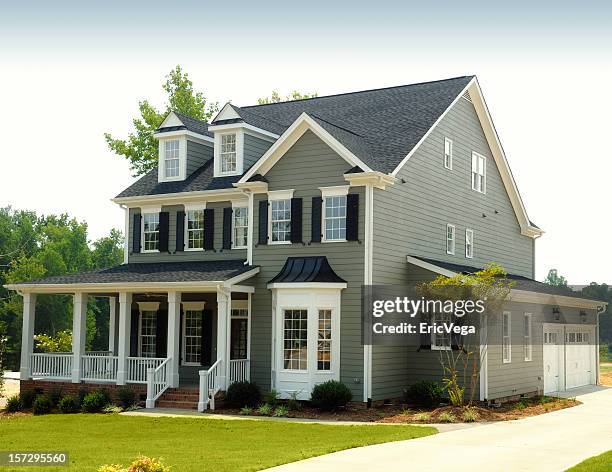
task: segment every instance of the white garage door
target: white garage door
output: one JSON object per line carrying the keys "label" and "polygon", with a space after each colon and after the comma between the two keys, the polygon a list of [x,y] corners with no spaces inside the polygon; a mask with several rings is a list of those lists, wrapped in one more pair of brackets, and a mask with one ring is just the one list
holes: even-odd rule
{"label": "white garage door", "polygon": [[592,328],[577,327],[567,326],[565,336],[566,346],[566,388],[568,389],[588,385],[594,382],[594,350],[592,332]]}

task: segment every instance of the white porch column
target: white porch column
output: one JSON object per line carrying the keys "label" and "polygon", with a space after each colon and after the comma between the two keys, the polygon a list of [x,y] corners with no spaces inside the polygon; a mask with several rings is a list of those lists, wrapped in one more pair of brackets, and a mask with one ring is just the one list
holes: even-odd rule
{"label": "white porch column", "polygon": [[179,350],[180,340],[180,314],[181,292],[168,292],[168,330],[167,337],[168,341],[167,348],[167,357],[172,359],[169,362],[169,373],[170,385],[173,389],[179,387],[179,366],[180,354]]}
{"label": "white porch column", "polygon": [[119,292],[119,330],[117,351],[118,353],[117,385],[125,385],[127,380],[127,357],[129,356],[130,346],[131,316],[132,293],[128,292]]}
{"label": "white porch column", "polygon": [[81,292],[76,292],[73,297],[73,318],[72,341],[73,360],[72,365],[72,383],[80,383],[82,358],[85,352],[86,340],[86,326],[87,310],[88,294]]}
{"label": "white porch column", "polygon": [[219,380],[220,387],[223,391],[227,389],[227,380],[229,377],[229,329],[231,302],[231,293],[218,287],[217,294],[217,360],[222,359],[221,372]]}
{"label": "white porch column", "polygon": [[116,325],[116,301],[115,297],[109,297],[109,335],[108,350],[110,351],[111,355],[115,355],[116,349],[115,337]]}
{"label": "white porch column", "polygon": [[35,316],[36,294],[27,292],[23,294],[23,308],[22,331],[21,356],[20,375],[20,379],[25,380],[30,379],[30,369],[31,355],[33,352],[33,343]]}

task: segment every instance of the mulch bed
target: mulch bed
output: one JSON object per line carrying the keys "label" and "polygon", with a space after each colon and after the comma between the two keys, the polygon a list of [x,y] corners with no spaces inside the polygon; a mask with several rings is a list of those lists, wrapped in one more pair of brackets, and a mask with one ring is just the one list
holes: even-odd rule
{"label": "mulch bed", "polygon": [[[300,410],[290,410],[286,417],[295,418],[323,420],[369,422],[382,423],[398,423],[425,424],[449,422],[465,423],[464,416],[467,407],[441,406],[437,408],[428,409],[407,405],[386,405],[381,407],[365,408],[348,408],[335,412],[322,412],[305,404]],[[582,403],[574,399],[545,397],[541,398],[524,399],[518,402],[508,402],[497,408],[477,405],[468,408],[477,415],[475,421],[480,422],[505,421],[518,419],[542,414],[578,405]],[[210,411],[211,414],[240,415],[240,409],[223,408]],[[250,416],[256,417],[260,416],[254,408]]]}

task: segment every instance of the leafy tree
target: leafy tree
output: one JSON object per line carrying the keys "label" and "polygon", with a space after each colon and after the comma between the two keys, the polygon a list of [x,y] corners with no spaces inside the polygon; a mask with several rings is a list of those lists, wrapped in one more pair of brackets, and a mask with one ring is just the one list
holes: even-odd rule
{"label": "leafy tree", "polygon": [[124,239],[122,233],[115,229],[111,229],[109,236],[102,237],[93,243],[92,259],[92,263],[95,268],[109,268],[120,264],[123,259],[123,252],[122,248],[124,243]]}
{"label": "leafy tree", "polygon": [[6,362],[5,355],[6,345],[8,340],[5,334],[5,324],[2,322],[0,322],[0,399],[3,395],[4,383],[4,373]]}
{"label": "leafy tree", "polygon": [[161,111],[145,100],[139,102],[140,117],[133,119],[134,131],[128,135],[127,139],[116,139],[109,133],[105,133],[104,137],[110,150],[117,154],[125,157],[130,163],[130,167],[135,175],[141,175],[157,167],[158,157],[158,145],[153,135],[155,131],[161,124],[166,115],[171,111],[179,112],[199,120],[208,121],[218,110],[218,103],[209,103],[203,92],[194,92],[193,83],[178,64],[167,76],[162,88],[168,95],[167,102]]}
{"label": "leafy tree", "polygon": [[258,98],[257,102],[261,105],[264,104],[278,103],[284,101],[290,101],[301,100],[310,98],[314,98],[318,96],[317,92],[311,93],[303,93],[295,90],[285,97],[281,97],[277,90],[273,90],[270,97],[264,97]]}
{"label": "leafy tree", "polygon": [[557,269],[550,269],[546,278],[544,282],[550,285],[565,287],[567,287],[567,282],[566,278],[558,274],[558,273]]}
{"label": "leafy tree", "polygon": [[591,284],[582,288],[582,294],[590,298],[608,302],[606,309],[599,317],[599,328],[600,340],[602,344],[608,344],[612,346],[612,286],[604,283],[600,284],[593,282]]}
{"label": "leafy tree", "polygon": [[53,335],[39,334],[34,336],[34,340],[38,351],[43,352],[70,352],[72,349],[72,332],[69,330],[62,330]]}

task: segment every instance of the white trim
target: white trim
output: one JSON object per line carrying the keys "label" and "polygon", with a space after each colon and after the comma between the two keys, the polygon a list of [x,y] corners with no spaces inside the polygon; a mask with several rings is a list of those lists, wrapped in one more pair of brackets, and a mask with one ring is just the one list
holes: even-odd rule
{"label": "white trim", "polygon": [[238,182],[246,182],[257,173],[265,175],[307,130],[311,130],[315,134],[351,165],[360,167],[365,171],[371,171],[372,169],[364,163],[338,141],[306,113],[302,113],[292,124],[250,169]]}
{"label": "white trim", "polygon": [[370,171],[368,172],[362,172],[343,174],[344,178],[349,184],[351,186],[364,186],[371,185],[375,188],[385,190],[387,185],[393,185],[397,179],[396,178],[378,171]]}
{"label": "white trim", "polygon": [[[445,236],[446,245],[445,243],[446,249],[446,254],[449,255],[455,255],[456,249],[456,229],[455,225],[448,223],[446,226],[446,238]],[[449,239],[448,234],[449,236],[449,229],[451,229],[452,227],[452,239]],[[452,248],[450,251],[449,248],[449,242],[452,242]]]}
{"label": "white trim", "polygon": [[248,299],[244,300],[231,300],[231,309],[248,309]]}
{"label": "white trim", "polygon": [[[215,132],[214,145],[214,177],[231,176],[241,175],[243,173],[244,155],[244,131],[234,125],[233,125],[224,132]],[[222,136],[235,135],[235,151],[236,167],[235,171],[222,172],[221,151]]]}
{"label": "white trim", "polygon": [[[184,245],[183,252],[204,252],[204,236],[202,236],[202,248],[190,248],[189,245],[189,211],[202,211],[204,220],[204,211],[206,208],[206,202],[201,202],[199,203],[190,203],[184,205],[184,233],[183,237]],[[204,235],[204,226],[202,229]]]}
{"label": "white trim", "polygon": [[[465,257],[471,259],[473,258],[474,254],[474,233],[473,229],[467,228],[466,227],[465,234]],[[470,236],[470,242],[471,254],[468,253],[468,233]]]}
{"label": "white trim", "polygon": [[[373,285],[373,246],[374,204],[374,190],[376,183],[369,180],[365,185],[365,212],[364,235],[364,285]],[[372,345],[363,345],[363,401],[368,402],[372,397],[372,366],[373,350]],[[373,176],[375,179],[381,181],[380,176]],[[354,181],[347,179],[352,185]],[[351,174],[355,176],[360,174]]]}
{"label": "white trim", "polygon": [[351,185],[340,185],[342,186],[319,187],[320,192],[321,190],[322,197],[333,196],[347,196]]}
{"label": "white trim", "polygon": [[[294,194],[294,189],[288,189],[286,190],[268,191],[268,241],[268,245],[288,245],[292,244],[291,239],[283,241],[273,241],[272,228],[272,201],[289,200],[290,210],[290,214],[291,212],[291,200]],[[291,219],[291,214],[290,215],[290,221]]]}
{"label": "white trim", "polygon": [[[502,343],[502,347],[501,351],[502,353],[502,364],[510,364],[512,360],[512,315],[510,311],[502,311],[502,320],[501,327],[502,331],[501,333]],[[508,357],[505,357],[504,352],[504,338],[508,337]],[[504,325],[506,317],[507,317],[508,333],[507,337],[504,334]]]}
{"label": "white trim", "polygon": [[148,195],[129,197],[119,197],[110,200],[117,204],[125,204],[130,208],[139,207],[143,205],[152,205],[156,204],[160,205],[185,204],[186,202],[201,201],[204,199],[208,202],[217,202],[230,200],[235,197],[241,195],[242,191],[238,188],[229,188],[225,189],[200,191],[192,192],[181,192],[165,194]]}
{"label": "white trim", "polygon": [[[487,180],[487,158],[486,156],[475,151],[472,151],[471,156],[470,176],[471,182],[471,189],[479,193],[486,194]],[[475,174],[478,175],[482,175],[482,189],[477,189],[475,186],[474,171],[473,173],[474,161],[475,157],[477,159],[482,159],[483,167],[482,174]]]}
{"label": "white trim", "polygon": [[[532,313],[526,311],[523,315],[523,334],[524,356],[524,362],[531,362],[533,359],[533,332]],[[529,334],[525,333],[525,320],[527,317],[529,320],[528,326]],[[529,340],[529,344],[527,344],[527,339]]]}
{"label": "white trim", "polygon": [[[249,209],[248,200],[242,200],[240,201],[232,201],[231,231],[231,249],[247,249],[250,237],[250,229],[249,231],[251,217]],[[242,245],[240,246],[236,245],[235,220],[236,222],[235,211],[237,209],[242,209],[246,207],[247,215],[247,226],[246,245]]]}
{"label": "white trim", "polygon": [[488,318],[486,314],[482,314],[480,318],[481,327],[480,332],[480,364],[479,393],[480,401],[484,401],[488,399]]}
{"label": "white trim", "polygon": [[[186,330],[186,324],[187,318],[186,313],[187,311],[200,312],[200,324],[202,321],[202,314],[203,308],[200,309],[196,308],[186,308],[183,301],[184,313],[182,317],[181,344],[181,360],[180,365],[185,366],[200,366],[203,353],[204,352],[200,351],[200,362],[188,362],[184,359],[186,359],[186,337],[187,339]],[[201,324],[200,337],[200,346],[202,342],[203,332],[204,326]],[[196,336],[189,336],[192,337],[198,337]]]}
{"label": "white trim", "polygon": [[127,264],[129,261],[129,238],[130,220],[129,207],[121,205],[124,211],[124,239],[123,264]]}
{"label": "white trim", "polygon": [[[186,179],[186,171],[187,163],[186,165],[187,153],[187,140],[185,136],[172,136],[166,135],[163,138],[159,138],[158,143],[158,182],[166,182],[181,181]],[[178,141],[178,160],[179,172],[177,176],[167,177],[165,174],[165,153],[166,143],[170,141]]]}
{"label": "white trim", "polygon": [[427,262],[415,257],[407,256],[407,262],[409,263],[430,271],[448,277],[452,277],[456,275],[456,272],[437,266],[431,263]]}
{"label": "white trim", "polygon": [[294,193],[294,189],[285,189],[287,190],[283,190],[269,191],[267,192],[268,196],[268,200],[282,200],[289,199],[293,198]]}
{"label": "white trim", "polygon": [[184,126],[184,124],[180,118],[172,111],[170,111],[166,116],[163,121],[159,126],[158,129],[169,127]]}
{"label": "white trim", "polygon": [[159,215],[161,212],[161,206],[157,206],[155,207],[141,207],[140,211],[141,219],[140,217],[141,232],[140,230],[141,236],[141,253],[159,253],[159,243],[160,231],[158,227],[158,249],[145,249],[145,230],[144,232],[145,224],[145,215],[156,214],[158,215],[158,226],[159,224]]}
{"label": "white trim", "polygon": [[245,122],[237,122],[239,123],[234,123],[219,125],[210,125],[208,130],[217,134],[217,132],[222,132],[227,130],[240,129],[243,133],[248,134],[267,141],[273,142],[280,137],[276,134],[261,128],[257,127]]}
{"label": "white trim", "polygon": [[[443,164],[446,169],[451,170],[453,169],[453,140],[447,137],[444,137],[443,161]],[[450,150],[449,157],[449,162],[447,166],[446,157],[446,146],[448,142]]]}
{"label": "white trim", "polygon": [[210,122],[211,124],[217,121],[232,119],[242,119],[240,115],[236,111],[230,102],[227,102],[218,112]]}
{"label": "white trim", "polygon": [[209,136],[202,134],[196,133],[186,129],[182,130],[168,131],[157,132],[153,134],[154,139],[160,139],[180,137],[184,137],[189,138],[188,140],[192,141],[209,146],[210,147],[214,142],[213,138]]}
{"label": "white trim", "polygon": [[531,225],[517,187],[511,172],[504,152],[485,101],[477,79],[474,77],[455,98],[451,103],[408,154],[390,174],[395,177],[404,165],[410,159],[440,122],[461,98],[468,91],[492,153],[495,162],[500,172],[503,183],[521,227],[521,234],[535,238],[541,236],[544,231]]}
{"label": "white trim", "polygon": [[348,214],[347,215],[348,203],[346,197],[348,194],[350,186],[337,186],[333,187],[320,187],[322,197],[321,220],[322,237],[321,240],[322,243],[341,243],[347,241],[346,237],[337,239],[327,239],[327,230],[326,225],[327,221],[326,212],[326,199],[333,197],[345,197],[345,214],[344,218],[345,222],[345,233],[346,231],[346,225]]}
{"label": "white trim", "polygon": [[137,302],[141,314],[144,311],[158,311],[160,303],[158,302]]}
{"label": "white trim", "polygon": [[260,267],[255,267],[250,270],[225,281],[223,284],[227,289],[231,287],[232,291],[239,291],[233,286],[239,283],[252,277],[260,272]]}
{"label": "white trim", "polygon": [[346,283],[337,283],[315,282],[286,282],[284,283],[271,283],[267,284],[267,289],[284,289],[307,290],[335,290],[348,288]]}
{"label": "white trim", "polygon": [[181,303],[183,307],[184,310],[200,311],[204,310],[206,303],[205,301],[182,301]]}

